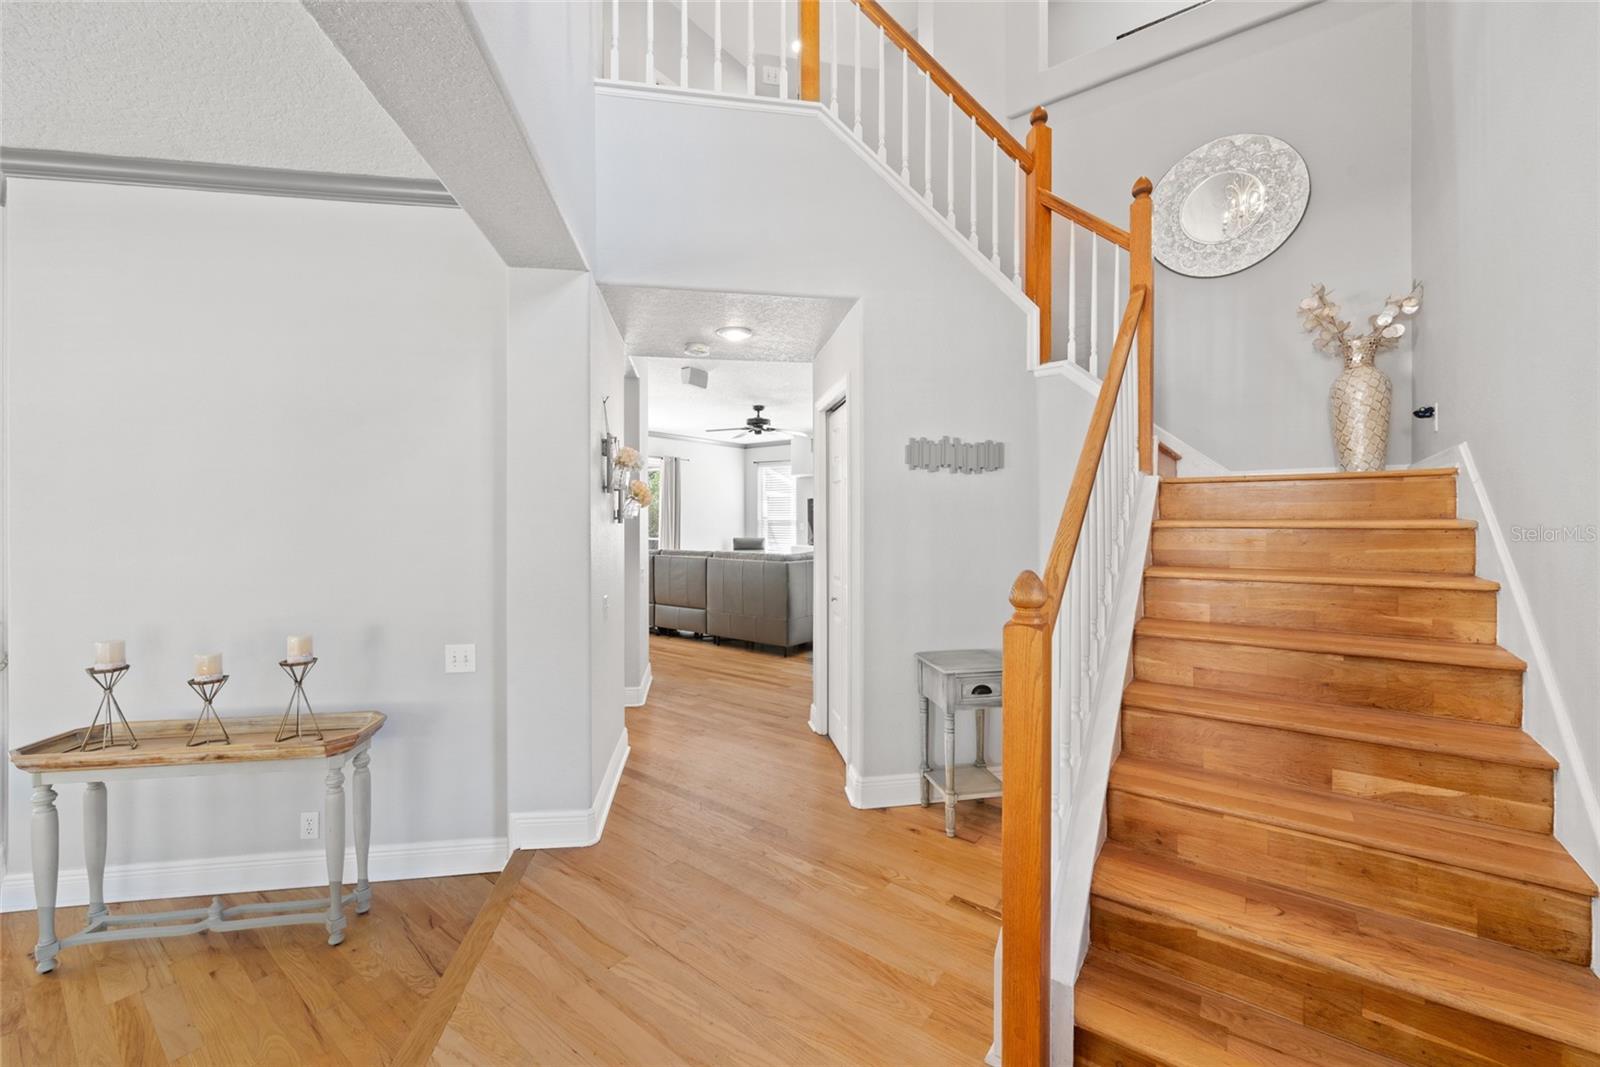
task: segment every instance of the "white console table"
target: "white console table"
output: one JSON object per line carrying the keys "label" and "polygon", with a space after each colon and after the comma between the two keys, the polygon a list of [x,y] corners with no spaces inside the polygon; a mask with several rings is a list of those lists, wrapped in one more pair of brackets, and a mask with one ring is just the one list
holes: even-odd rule
{"label": "white console table", "polygon": [[[273,741],[280,716],[224,720],[233,743],[186,746],[192,720],[156,720],[131,723],[139,746],[80,750],[84,729],[69,731],[11,751],[12,764],[32,776],[32,861],[38,920],[36,968],[41,975],[55,969],[60,950],[79,944],[176,936],[210,930],[223,931],[304,924],[324,925],[330,946],[343,942],[346,905],[354,903],[359,914],[370,910],[371,894],[367,869],[371,822],[370,742],[386,719],[381,712],[319,714],[323,737]],[[260,773],[309,764],[325,769],[323,832],[329,882],[328,898],[227,906],[215,897],[207,908],[113,916],[103,901],[107,832],[107,782],[136,779]],[[55,784],[85,783],[84,840],[90,897],[85,929],[62,939],[56,936],[55,919],[59,857],[59,828]],[[357,876],[354,893],[343,893],[345,845],[344,764],[352,763],[353,815]]]}

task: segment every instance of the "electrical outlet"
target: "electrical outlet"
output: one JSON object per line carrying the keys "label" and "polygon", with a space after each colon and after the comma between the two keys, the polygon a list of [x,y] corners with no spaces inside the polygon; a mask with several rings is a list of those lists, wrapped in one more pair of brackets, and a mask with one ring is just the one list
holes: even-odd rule
{"label": "electrical outlet", "polygon": [[445,673],[471,673],[476,671],[476,665],[475,644],[445,645]]}
{"label": "electrical outlet", "polygon": [[779,85],[780,79],[780,68],[775,65],[762,64],[761,69],[762,85],[775,86]]}
{"label": "electrical outlet", "polygon": [[300,813],[299,822],[299,838],[306,840],[314,840],[320,838],[319,815],[316,811]]}

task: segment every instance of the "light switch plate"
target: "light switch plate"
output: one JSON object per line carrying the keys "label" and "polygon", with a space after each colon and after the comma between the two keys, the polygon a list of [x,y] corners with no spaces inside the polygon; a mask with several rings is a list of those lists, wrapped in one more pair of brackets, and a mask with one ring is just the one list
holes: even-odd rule
{"label": "light switch plate", "polygon": [[777,65],[763,64],[761,68],[762,85],[777,86],[780,80],[779,75],[780,69]]}
{"label": "light switch plate", "polygon": [[476,671],[476,661],[475,644],[445,645],[445,673],[471,673]]}

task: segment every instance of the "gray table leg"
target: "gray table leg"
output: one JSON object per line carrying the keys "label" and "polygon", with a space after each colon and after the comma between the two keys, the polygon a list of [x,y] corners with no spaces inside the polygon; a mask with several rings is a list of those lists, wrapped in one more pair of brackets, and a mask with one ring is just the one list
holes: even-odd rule
{"label": "gray table leg", "polygon": [[929,710],[929,700],[925,697],[919,697],[921,729],[921,759],[919,783],[920,787],[920,805],[925,808],[929,806],[931,797],[930,785],[926,776],[930,769]]}
{"label": "gray table leg", "polygon": [[944,742],[945,820],[947,837],[955,837],[956,808],[955,775],[955,735],[956,713],[952,708],[945,711]]}
{"label": "gray table leg", "polygon": [[324,822],[325,847],[330,893],[329,911],[326,921],[329,945],[338,945],[343,941],[346,922],[342,905],[344,860],[345,816],[343,784],[344,774],[342,765],[336,761],[330,761],[325,779]]}
{"label": "gray table leg", "polygon": [[356,895],[356,910],[358,914],[367,914],[371,905],[371,891],[368,879],[368,859],[370,843],[371,807],[370,754],[364,750],[355,755],[353,776],[354,793],[352,801],[357,870]]}
{"label": "gray table leg", "polygon": [[92,930],[104,926],[109,913],[104,901],[104,880],[107,845],[107,790],[104,782],[91,782],[86,784],[83,814],[84,826],[84,844],[89,896],[87,916],[87,929]]}
{"label": "gray table leg", "polygon": [[41,974],[55,970],[59,946],[55,930],[55,911],[59,857],[59,818],[54,804],[57,794],[49,784],[36,781],[32,794],[32,823],[31,827],[33,875],[37,911],[38,941],[35,949],[36,971]]}
{"label": "gray table leg", "polygon": [[976,742],[976,751],[974,765],[981,768],[986,767],[986,725],[988,708],[980,708],[975,711],[977,733]]}

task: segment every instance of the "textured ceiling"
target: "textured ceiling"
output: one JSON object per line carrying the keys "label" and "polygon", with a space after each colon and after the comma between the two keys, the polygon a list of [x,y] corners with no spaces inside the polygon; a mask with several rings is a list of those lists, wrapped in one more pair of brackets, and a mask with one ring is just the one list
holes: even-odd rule
{"label": "textured ceiling", "polygon": [[[706,434],[709,428],[738,426],[753,415],[752,404],[766,404],[763,415],[774,420],[774,425],[808,431],[812,425],[812,365],[808,363],[676,358],[638,359],[636,365],[647,382],[649,430],[732,442],[735,434]],[[680,369],[685,366],[705,368],[710,376],[706,390],[683,384]],[[782,437],[764,437],[759,440],[783,441]]]}
{"label": "textured ceiling", "polygon": [[[854,301],[843,298],[794,297],[627,286],[602,285],[602,293],[623,337],[626,355],[637,358],[682,357],[686,343],[699,341],[711,346],[711,357],[727,360],[809,362],[838,325]],[[713,332],[723,325],[745,325],[756,331],[753,337],[741,343],[726,342]]]}
{"label": "textured ceiling", "polygon": [[19,2],[8,0],[0,5],[0,144],[16,147],[394,177],[433,178],[431,170],[300,4],[279,2]]}

